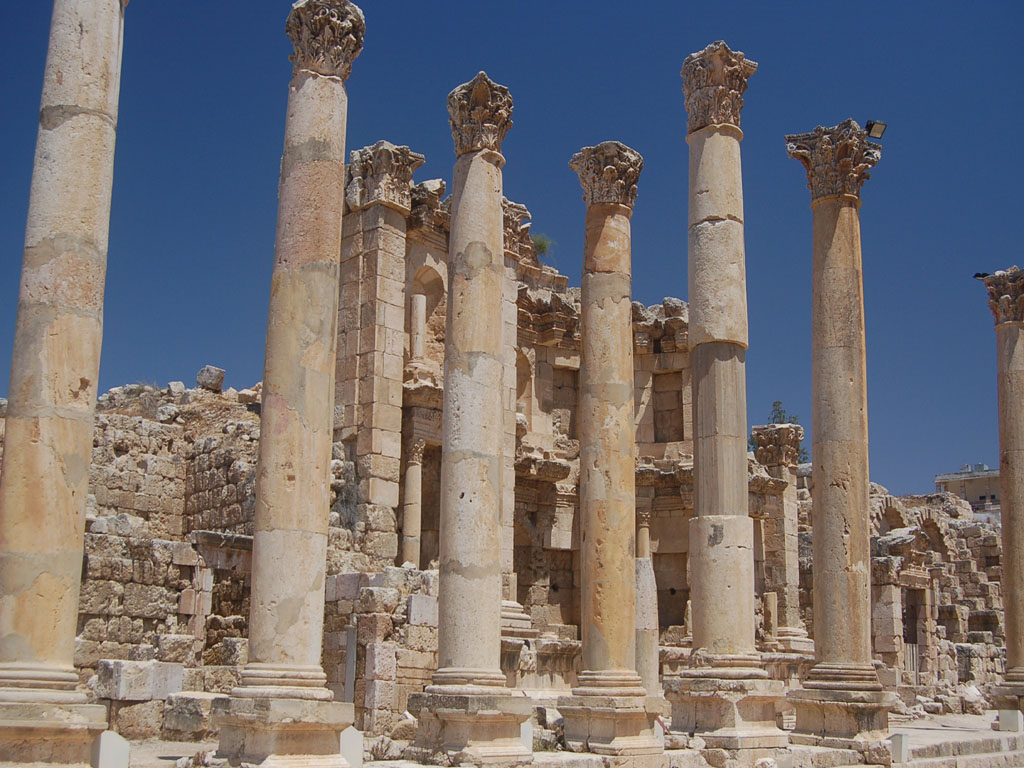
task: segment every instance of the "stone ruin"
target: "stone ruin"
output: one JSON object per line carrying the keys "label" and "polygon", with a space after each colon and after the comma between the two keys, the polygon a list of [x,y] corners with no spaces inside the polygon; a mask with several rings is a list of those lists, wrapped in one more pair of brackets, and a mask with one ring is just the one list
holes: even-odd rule
{"label": "stone ruin", "polygon": [[[586,202],[584,271],[579,289],[540,257],[530,235],[530,211],[501,196],[502,141],[511,124],[512,96],[482,72],[447,97],[457,157],[451,195],[442,180],[412,182],[423,155],[383,140],[344,156],[345,80],[362,45],[363,14],[347,0],[302,0],[287,18],[294,54],[264,380],[248,390],[223,390],[224,370],[204,367],[194,387],[129,384],[95,397],[102,291],[67,291],[71,283],[102,284],[102,259],[80,260],[81,243],[105,242],[110,179],[78,167],[80,149],[112,137],[116,103],[116,76],[102,104],[85,86],[90,63],[119,75],[119,57],[76,65],[80,74],[44,88],[44,105],[82,102],[83,125],[41,126],[37,172],[48,164],[107,203],[78,233],[64,217],[72,203],[33,188],[9,405],[1,419],[0,532],[0,758],[11,761],[117,764],[107,728],[131,739],[212,742],[230,763],[349,766],[366,758],[518,765],[545,751],[568,750],[658,765],[749,765],[810,760],[808,746],[849,753],[851,762],[890,764],[889,726],[928,713],[979,713],[996,706],[1006,730],[1022,707],[1021,545],[949,493],[896,498],[868,481],[859,236],[860,188],[881,152],[852,121],[787,138],[788,150],[807,170],[815,222],[838,236],[815,244],[815,467],[798,464],[804,430],[794,423],[746,428],[745,359],[747,340],[739,129],[742,95],[758,66],[720,41],[687,58],[683,70],[691,157],[688,303],[672,297],[647,308],[630,297],[630,221],[644,159],[617,141],[584,148],[571,161]],[[1000,343],[1004,523],[1018,525],[1020,428],[1014,346],[1022,321],[1020,272],[986,275]],[[98,37],[119,27],[123,6],[98,0],[73,6],[58,0],[54,16]],[[71,55],[61,25],[55,23],[48,66]],[[40,270],[39,248],[57,249],[56,267]]]}

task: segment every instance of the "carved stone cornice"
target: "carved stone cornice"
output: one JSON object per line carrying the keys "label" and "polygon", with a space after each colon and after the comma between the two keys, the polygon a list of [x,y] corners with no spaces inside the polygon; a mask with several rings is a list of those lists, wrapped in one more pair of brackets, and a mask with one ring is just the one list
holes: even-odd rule
{"label": "carved stone cornice", "polygon": [[408,230],[419,229],[430,229],[441,232],[447,232],[450,228],[450,212],[444,204],[446,189],[445,181],[439,179],[431,179],[412,186],[410,190],[411,202],[411,209],[407,221]]}
{"label": "carved stone cornice", "polygon": [[507,87],[496,84],[482,70],[474,79],[455,88],[447,97],[449,119],[457,156],[485,149],[500,153],[503,140],[513,124],[511,117],[513,102]]}
{"label": "carved stone cornice", "polygon": [[808,184],[813,201],[824,197],[842,195],[859,198],[862,185],[870,176],[869,172],[881,158],[881,146],[867,140],[867,133],[851,118],[833,127],[818,126],[813,132],[786,136],[788,154],[802,163],[807,170]]}
{"label": "carved stone cornice", "polygon": [[748,79],[757,69],[757,63],[746,58],[742,52],[731,50],[724,41],[716,41],[701,51],[689,55],[685,60],[681,71],[686,112],[688,117],[688,131],[692,133],[712,125],[730,124],[738,128]]}
{"label": "carved stone cornice", "polygon": [[1001,270],[989,275],[978,275],[979,279],[984,283],[989,295],[988,303],[994,317],[996,325],[1014,322],[1024,322],[1024,272],[1015,265],[1005,270]]}
{"label": "carved stone cornice", "polygon": [[351,66],[362,50],[365,33],[365,20],[360,8],[347,0],[301,0],[294,4],[286,22],[286,31],[294,47],[294,51],[290,58],[293,63],[293,73],[306,71],[325,76],[331,76],[346,80],[351,72]]}
{"label": "carved stone cornice", "polygon": [[572,157],[568,167],[578,174],[584,193],[584,201],[587,206],[598,204],[618,204],[633,208],[637,195],[637,182],[643,166],[643,158],[638,152],[617,141],[607,141],[592,147],[585,147]]}
{"label": "carved stone cornice", "polygon": [[406,215],[410,213],[412,205],[410,186],[413,172],[425,162],[424,155],[411,151],[408,146],[397,146],[383,139],[371,146],[352,151],[348,168],[349,179],[346,188],[346,201],[350,210],[357,211],[377,203],[388,205]]}
{"label": "carved stone cornice", "polygon": [[534,264],[539,264],[530,234],[531,220],[532,216],[526,206],[509,200],[502,197],[504,229],[504,245],[505,251],[511,253],[519,260]]}

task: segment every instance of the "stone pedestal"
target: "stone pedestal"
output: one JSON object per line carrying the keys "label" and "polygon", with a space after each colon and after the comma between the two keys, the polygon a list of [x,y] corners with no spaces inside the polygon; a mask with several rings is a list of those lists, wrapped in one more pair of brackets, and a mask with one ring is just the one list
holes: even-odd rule
{"label": "stone pedestal", "polygon": [[988,290],[989,302],[996,324],[999,413],[1001,507],[1002,528],[1001,587],[1003,596],[1006,648],[1006,672],[1003,684],[994,689],[997,708],[1024,710],[1024,271],[1015,266],[981,278]]}
{"label": "stone pedestal", "polygon": [[226,758],[233,767],[243,763],[254,764],[264,768],[349,768],[349,764],[340,753],[340,733],[353,724],[354,718],[353,704],[348,703],[282,698],[234,698],[215,700],[212,713],[213,721],[220,730],[220,739],[217,757]]}
{"label": "stone pedestal", "polygon": [[580,444],[581,580],[581,624],[583,667],[571,696],[558,699],[558,707],[565,719],[566,738],[572,748],[619,755],[659,753],[662,748],[654,737],[654,717],[661,711],[647,706],[646,692],[636,671],[635,470],[632,333],[631,328],[631,256],[630,221],[643,160],[637,152],[615,141],[582,149],[569,164],[579,175],[587,208],[581,298]]}
{"label": "stone pedestal", "polygon": [[121,0],[55,0],[53,8],[27,220],[13,350],[0,495],[0,759],[7,761],[88,762],[92,738],[106,727],[105,710],[87,705],[73,663],[82,566],[86,499],[88,491],[102,331],[102,319],[125,8]]}
{"label": "stone pedestal", "polygon": [[478,765],[511,765],[531,762],[533,750],[522,743],[522,726],[533,714],[533,702],[520,692],[500,692],[494,693],[434,693],[412,694],[409,699],[409,710],[418,720],[417,739],[405,755],[407,759],[436,764],[445,758],[453,765],[468,763]]}
{"label": "stone pedestal", "polygon": [[716,676],[701,677],[695,676],[669,679],[665,681],[666,694],[672,702],[672,730],[701,736],[709,749],[742,750],[774,750],[785,748],[788,742],[787,734],[776,726],[777,705],[785,696],[785,686],[782,681],[762,679],[726,679]]}
{"label": "stone pedestal", "polygon": [[798,711],[794,739],[837,739],[864,745],[866,760],[886,760],[872,744],[887,731],[887,712],[895,697],[884,693],[872,663],[870,589],[868,433],[863,292],[859,218],[860,188],[880,156],[880,149],[853,120],[831,128],[818,127],[813,133],[786,136],[789,154],[802,162],[807,170],[813,210],[813,455],[814,607],[815,663],[804,682],[804,689],[788,694]]}

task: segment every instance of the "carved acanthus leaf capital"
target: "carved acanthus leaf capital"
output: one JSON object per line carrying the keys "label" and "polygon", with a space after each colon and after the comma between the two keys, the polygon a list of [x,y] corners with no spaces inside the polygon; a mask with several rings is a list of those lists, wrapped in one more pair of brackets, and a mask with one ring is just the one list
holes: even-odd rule
{"label": "carved acanthus leaf capital", "polygon": [[881,146],[867,140],[867,133],[851,118],[829,129],[819,125],[813,132],[786,136],[788,154],[802,163],[807,170],[808,184],[813,200],[829,196],[844,195],[859,198],[862,185],[870,176],[869,172],[881,158]]}
{"label": "carved acanthus leaf capital", "polygon": [[767,467],[778,466],[792,466],[799,463],[800,449],[804,434],[803,427],[798,424],[773,424],[753,427],[752,436],[756,445],[755,457],[758,462]]}
{"label": "carved acanthus leaf capital", "polygon": [[383,139],[371,146],[352,151],[348,168],[349,179],[346,188],[346,202],[351,210],[356,211],[376,203],[383,203],[407,215],[412,205],[410,186],[414,171],[425,162],[424,155],[411,151],[408,146],[397,146]]}
{"label": "carved acanthus leaf capital", "polygon": [[732,51],[724,41],[716,41],[701,51],[689,55],[684,61],[682,72],[685,106],[688,117],[688,131],[692,133],[712,125],[730,124],[738,128],[740,124],[740,114],[744,104],[743,95],[747,88],[747,81],[757,68],[757,63],[746,58],[742,52]]}
{"label": "carved acanthus leaf capital", "polygon": [[286,23],[286,31],[294,46],[294,51],[290,58],[295,73],[304,70],[320,75],[337,77],[346,81],[351,71],[351,66],[362,50],[365,33],[365,22],[363,14],[359,7],[347,0],[299,0],[293,6]]}
{"label": "carved acanthus leaf capital", "polygon": [[652,519],[652,510],[651,506],[638,506],[636,509],[636,520],[638,527],[650,527]]}
{"label": "carved acanthus leaf capital", "polygon": [[579,175],[581,185],[584,191],[584,201],[588,207],[597,204],[618,204],[633,208],[637,195],[637,182],[643,167],[643,158],[638,152],[617,141],[607,141],[592,147],[584,147],[570,160],[569,167]]}
{"label": "carved acanthus leaf capital", "polygon": [[407,464],[422,464],[427,441],[423,439],[413,439],[408,442],[407,447]]}
{"label": "carved acanthus leaf capital", "polygon": [[411,187],[411,210],[407,220],[409,230],[418,229],[432,229],[438,231],[447,231],[450,227],[450,213],[445,204],[446,185],[442,179],[433,179],[422,182]]}
{"label": "carved acanthus leaf capital", "polygon": [[1001,270],[989,275],[978,275],[979,279],[984,283],[989,295],[988,303],[994,317],[996,325],[1013,322],[1024,322],[1024,272],[1015,265],[1005,270]]}
{"label": "carved acanthus leaf capital", "polygon": [[503,140],[513,123],[511,117],[513,102],[507,87],[496,84],[482,70],[474,79],[455,88],[447,97],[448,112],[457,156],[485,149],[500,153]]}

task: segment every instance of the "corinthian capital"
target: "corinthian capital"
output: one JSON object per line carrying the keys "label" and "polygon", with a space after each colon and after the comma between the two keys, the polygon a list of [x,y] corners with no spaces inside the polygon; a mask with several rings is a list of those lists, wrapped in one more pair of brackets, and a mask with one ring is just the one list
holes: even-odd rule
{"label": "corinthian capital", "polygon": [[701,51],[691,54],[685,59],[682,69],[683,86],[685,105],[688,117],[688,131],[692,133],[710,125],[729,124],[738,128],[748,79],[757,69],[757,63],[747,59],[742,52],[734,52],[722,41],[716,41]]}
{"label": "corinthian capital", "polygon": [[758,462],[766,467],[777,466],[791,466],[799,463],[800,446],[804,437],[804,430],[799,424],[772,424],[752,427],[752,436],[756,444],[755,455]]}
{"label": "corinthian capital", "polygon": [[286,23],[286,31],[294,46],[294,52],[290,58],[295,73],[304,70],[320,75],[340,77],[343,81],[349,77],[352,63],[361,52],[365,33],[365,21],[362,11],[354,4],[346,0],[299,0],[294,3]]}
{"label": "corinthian capital", "polygon": [[383,139],[371,146],[351,152],[348,170],[350,176],[346,189],[346,201],[350,209],[355,211],[380,202],[408,216],[412,205],[410,184],[414,171],[425,162],[424,155],[411,151],[408,146],[397,146]]}
{"label": "corinthian capital", "polygon": [[484,149],[500,152],[502,143],[512,123],[511,116],[513,104],[508,88],[493,82],[482,70],[474,79],[455,88],[446,98],[452,132],[457,156]]}
{"label": "corinthian capital", "polygon": [[1024,322],[1024,272],[1015,265],[1006,270],[1002,270],[990,275],[978,275],[986,287],[989,297],[989,305],[997,325],[1013,322]]}
{"label": "corinthian capital", "polygon": [[829,196],[842,195],[852,196],[859,199],[861,186],[870,176],[869,172],[881,157],[881,146],[867,140],[867,133],[851,118],[835,126],[829,128],[818,126],[813,132],[786,136],[788,154],[802,163],[807,170],[808,184],[813,200]]}
{"label": "corinthian capital", "polygon": [[643,158],[638,152],[617,141],[607,141],[596,146],[583,148],[570,160],[569,167],[578,174],[584,191],[584,201],[588,207],[597,204],[619,204],[632,208],[637,197],[637,182],[643,166]]}

